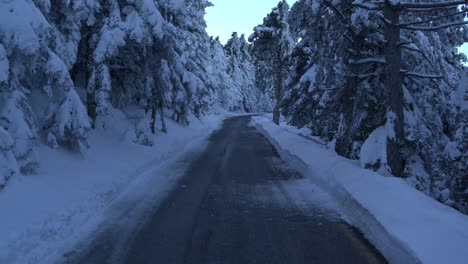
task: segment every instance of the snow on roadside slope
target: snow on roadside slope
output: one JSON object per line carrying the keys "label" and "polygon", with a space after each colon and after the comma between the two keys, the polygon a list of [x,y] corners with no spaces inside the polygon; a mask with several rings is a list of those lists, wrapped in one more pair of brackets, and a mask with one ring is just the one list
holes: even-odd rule
{"label": "snow on roadside slope", "polygon": [[[205,117],[200,120],[192,118],[190,127],[184,127],[172,122],[167,123],[169,134],[158,133],[154,138],[154,147],[148,147],[136,144],[126,139],[126,134],[134,125],[121,114],[114,112],[107,129],[92,132],[89,138],[92,147],[84,158],[61,150],[52,150],[44,146],[39,148],[38,154],[41,165],[38,175],[15,177],[0,194],[0,263],[53,263],[75,244],[90,234],[106,217],[106,212],[116,200],[145,198],[150,195],[167,192],[182,174],[179,167],[187,165],[178,163],[189,152],[201,151],[206,146],[208,137],[221,123],[227,113]],[[176,164],[177,172],[169,171],[170,163]],[[161,194],[153,199],[163,198]]]}
{"label": "snow on roadside slope", "polygon": [[401,179],[390,177],[384,177],[370,170],[361,169],[358,162],[339,157],[336,153],[301,136],[294,132],[295,128],[283,125],[278,127],[267,117],[254,117],[253,122],[271,141],[278,150],[283,158],[299,171],[331,193],[340,205],[348,221],[362,231],[365,235],[382,253],[392,263],[465,263],[468,259],[468,217],[453,209],[437,202],[431,198],[412,188]]}

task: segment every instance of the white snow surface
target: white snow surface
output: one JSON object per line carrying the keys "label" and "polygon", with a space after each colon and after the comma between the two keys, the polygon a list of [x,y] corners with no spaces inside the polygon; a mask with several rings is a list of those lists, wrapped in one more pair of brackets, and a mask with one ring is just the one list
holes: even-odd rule
{"label": "white snow surface", "polygon": [[188,128],[167,120],[169,134],[158,133],[153,137],[154,147],[149,147],[135,144],[125,136],[133,128],[132,117],[127,117],[118,111],[114,111],[107,117],[109,126],[105,129],[99,129],[91,132],[89,138],[92,147],[82,156],[58,149],[54,150],[44,146],[38,147],[38,155],[41,166],[37,175],[13,177],[7,187],[0,192],[0,263],[18,264],[35,263],[55,263],[67,252],[73,249],[94,232],[102,222],[120,208],[119,204],[133,202],[134,207],[141,207],[140,211],[132,209],[132,214],[140,213],[144,210],[155,206],[174,186],[190,162],[180,162],[190,156],[195,156],[206,147],[209,135],[220,126],[223,119],[232,114],[224,113],[204,117],[200,120],[192,118]]}
{"label": "white snow surface", "polygon": [[387,163],[386,147],[387,141],[387,131],[385,125],[374,130],[369,136],[362,146],[360,153],[360,163],[362,168],[366,168],[373,165],[379,165],[379,169],[378,172],[383,175],[388,174]]}
{"label": "white snow surface", "polygon": [[377,247],[390,263],[465,263],[468,259],[468,217],[455,210],[440,203],[427,196],[408,185],[404,180],[393,177],[385,177],[375,172],[361,168],[359,162],[350,160],[339,156],[333,151],[302,136],[300,131],[287,125],[276,126],[271,120],[270,116],[254,117],[252,123],[270,139],[272,143],[278,150],[283,159],[305,176],[330,193],[339,205],[347,221],[361,230],[369,241]]}

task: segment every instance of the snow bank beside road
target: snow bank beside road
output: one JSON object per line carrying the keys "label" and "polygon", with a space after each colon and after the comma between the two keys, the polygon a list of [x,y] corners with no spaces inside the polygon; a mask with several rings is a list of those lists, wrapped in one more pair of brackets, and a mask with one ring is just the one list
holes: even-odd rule
{"label": "snow bank beside road", "polygon": [[[112,214],[117,213],[111,207],[118,201],[133,200],[130,206],[158,202],[154,199],[161,199],[182,174],[187,162],[180,162],[180,158],[186,158],[187,152],[200,151],[206,146],[207,139],[212,131],[219,127],[226,114],[205,117],[200,120],[192,118],[190,127],[184,127],[168,120],[168,134],[157,133],[152,140],[155,146],[147,147],[133,143],[128,138],[128,132],[133,130],[135,126],[130,119],[119,112],[113,112],[107,121],[107,130],[97,130],[92,132],[89,138],[92,147],[86,154],[84,158],[61,150],[52,150],[46,147],[40,147],[38,152],[41,165],[38,175],[15,177],[0,194],[0,263],[53,263],[78,242],[95,230],[98,225]],[[132,214],[141,212],[132,208]]]}
{"label": "snow bank beside road", "polygon": [[331,193],[341,206],[342,210],[350,223],[360,229],[365,235],[382,253],[392,263],[465,263],[468,259],[468,216],[464,215],[453,209],[439,203],[408,185],[401,179],[390,177],[384,177],[370,170],[361,169],[358,162],[340,157],[334,152],[301,136],[301,132],[295,128],[283,125],[278,127],[266,117],[254,117],[253,122],[272,142],[278,150],[283,158],[302,173]]}

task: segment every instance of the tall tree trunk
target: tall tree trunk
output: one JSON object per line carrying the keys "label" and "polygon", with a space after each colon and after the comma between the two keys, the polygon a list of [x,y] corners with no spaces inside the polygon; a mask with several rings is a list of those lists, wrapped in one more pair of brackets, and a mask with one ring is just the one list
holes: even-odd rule
{"label": "tall tree trunk", "polygon": [[151,121],[150,126],[152,134],[155,134],[156,117],[156,108],[154,104],[153,105],[151,108]]}
{"label": "tall tree trunk", "polygon": [[403,107],[404,103],[402,77],[401,70],[401,49],[399,45],[400,39],[399,17],[400,13],[398,9],[391,4],[389,0],[386,0],[384,7],[384,18],[391,23],[385,25],[384,33],[385,37],[385,55],[386,63],[385,80],[384,84],[386,89],[388,102],[387,117],[387,163],[390,168],[393,175],[398,176],[402,176],[403,168],[403,163],[400,150],[404,139],[404,118]]}
{"label": "tall tree trunk", "polygon": [[91,125],[93,129],[94,129],[96,125],[97,111],[97,104],[95,94],[95,89],[93,88],[88,88],[87,91],[87,108],[88,116],[90,117],[91,121]]}
{"label": "tall tree trunk", "polygon": [[[340,95],[338,100],[339,104],[339,109],[341,116],[340,124],[335,147],[335,151],[340,155],[349,158],[351,155],[353,139],[352,134],[352,125],[355,103],[354,97],[359,83],[358,75],[360,71],[360,64],[354,63],[350,63],[350,72],[342,92]],[[355,37],[353,42],[350,41],[351,50],[349,58],[358,61],[362,45],[365,40],[365,36],[359,35]]]}
{"label": "tall tree trunk", "polygon": [[[145,88],[147,92],[150,92],[149,108],[151,109],[151,116],[150,127],[152,134],[155,134],[156,130],[157,110],[157,91],[154,80],[154,74],[151,70],[151,58],[153,57],[149,57],[148,49],[145,45],[144,50],[144,68],[145,84]],[[150,51],[151,55],[153,54]]]}
{"label": "tall tree trunk", "polygon": [[278,61],[279,61],[278,69],[276,69],[275,88],[275,104],[273,114],[273,122],[278,125],[280,124],[280,109],[283,85],[283,62],[279,54],[278,58],[279,57]]}
{"label": "tall tree trunk", "polygon": [[160,107],[160,111],[161,125],[161,131],[166,134],[167,134],[167,129],[165,121],[164,112],[164,107],[161,103]]}
{"label": "tall tree trunk", "polygon": [[[94,67],[93,48],[91,45],[91,27],[84,25],[82,32],[82,36],[85,42],[83,46],[84,48],[84,56],[85,60],[83,64],[84,68],[85,80],[85,84],[87,95],[87,101],[86,105],[88,114],[91,120],[91,125],[94,130],[97,116],[97,104],[95,94],[95,87],[90,87],[90,78],[96,78],[95,74],[91,74],[94,72]],[[92,83],[96,84],[96,80],[92,80]]]}
{"label": "tall tree trunk", "polygon": [[349,79],[346,83],[343,93],[340,97],[340,103],[341,113],[341,117],[337,139],[335,147],[336,154],[349,158],[351,155],[353,139],[352,134],[352,125],[354,110],[354,106],[355,102],[353,97],[355,92],[358,81],[358,77],[349,77]]}

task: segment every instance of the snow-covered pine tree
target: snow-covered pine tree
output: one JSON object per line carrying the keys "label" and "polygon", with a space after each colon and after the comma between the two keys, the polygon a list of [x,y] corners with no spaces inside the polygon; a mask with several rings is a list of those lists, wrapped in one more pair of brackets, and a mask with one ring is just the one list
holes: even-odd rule
{"label": "snow-covered pine tree", "polygon": [[112,107],[110,100],[112,88],[112,83],[111,70],[109,66],[112,59],[116,58],[119,54],[119,49],[126,44],[126,35],[123,26],[120,2],[116,0],[110,0],[103,3],[102,8],[107,16],[100,18],[98,26],[99,29],[93,37],[96,39],[95,48],[93,51],[93,62],[91,76],[90,76],[93,80],[89,82],[88,93],[93,92],[96,108],[96,112],[97,116],[107,114],[110,107]]}
{"label": "snow-covered pine tree", "polygon": [[335,56],[335,52],[344,53],[338,48],[343,46],[345,29],[340,23],[340,19],[327,9],[323,2],[313,2],[302,0],[293,5],[288,19],[292,32],[299,40],[295,47],[291,56],[291,65],[289,69],[290,74],[287,80],[287,89],[283,101],[283,113],[292,125],[300,127],[308,126],[313,133],[329,140],[333,139],[336,133],[339,117],[331,110],[334,103],[330,103],[331,98],[330,93],[342,85],[345,80],[343,77],[346,73],[341,56]]}
{"label": "snow-covered pine tree", "polygon": [[43,53],[46,41],[43,37],[47,32],[48,26],[47,22],[33,3],[21,1],[16,2],[0,3],[0,128],[1,132],[0,155],[0,184],[4,185],[9,178],[21,171],[25,173],[33,172],[38,166],[34,156],[34,148],[36,139],[35,118],[31,110],[30,103],[25,94],[29,94],[31,88],[36,88],[37,83],[32,72],[40,70],[44,62],[40,57]]}
{"label": "snow-covered pine tree", "polygon": [[[467,15],[466,5],[461,8],[447,0],[445,8],[436,8],[429,6],[433,3],[415,4],[414,8],[418,8],[417,12],[412,12],[411,6],[404,7],[400,19],[402,28],[401,41],[408,43],[402,46],[402,62],[405,124],[405,143],[403,147],[405,158],[411,160],[405,167],[405,172],[409,177],[408,181],[440,201],[466,212],[466,195],[464,201],[461,195],[463,187],[468,189],[468,182],[461,180],[466,174],[468,159],[461,154],[466,143],[459,136],[465,132],[461,128],[466,121],[466,114],[457,104],[457,92],[460,79],[464,71],[462,63],[463,55],[458,53],[457,47],[462,45],[465,40],[462,32],[466,32],[468,28],[462,25],[467,23],[464,19]],[[422,172],[416,169],[419,165],[426,170]],[[421,176],[427,173],[430,179]],[[419,158],[423,162],[417,162]]]}
{"label": "snow-covered pine tree", "polygon": [[229,58],[224,47],[221,43],[218,36],[215,38],[211,38],[211,58],[214,67],[210,67],[211,73],[215,87],[218,87],[217,92],[218,102],[221,107],[229,110],[234,111],[240,105],[238,100],[240,97],[239,91],[235,84],[233,80],[228,73],[229,72],[228,68],[230,64]]}
{"label": "snow-covered pine tree", "polygon": [[35,117],[25,95],[20,90],[16,90],[9,93],[9,95],[5,98],[0,99],[0,125],[10,134],[13,141],[14,142],[13,153],[20,170],[24,174],[34,173],[38,166],[38,163],[34,153],[34,149],[37,137],[36,134],[34,121]]}
{"label": "snow-covered pine tree", "polygon": [[207,1],[186,1],[184,5],[183,1],[173,2],[164,0],[159,2],[160,11],[166,22],[164,26],[163,57],[168,69],[169,76],[163,77],[171,82],[164,91],[165,104],[171,109],[173,119],[182,124],[188,124],[188,115],[191,113],[198,117],[209,111],[224,94],[231,92],[233,87],[227,77],[222,64],[226,63],[226,59],[217,45],[211,41],[206,31],[206,23],[204,19],[205,9],[212,4]]}
{"label": "snow-covered pine tree", "polygon": [[[170,81],[170,85],[163,86],[163,103],[165,107],[170,109],[171,113],[171,118],[177,122],[185,125],[189,125],[188,117],[190,113],[192,98],[192,92],[196,90],[199,79],[186,69],[187,62],[191,62],[187,49],[190,48],[189,42],[185,42],[185,38],[189,33],[187,28],[187,11],[186,7],[182,1],[174,1],[162,0],[158,2],[158,8],[165,22],[162,28],[164,37],[162,41],[160,57],[165,68],[161,73],[165,75],[160,76],[165,82]],[[196,28],[198,25],[188,25]],[[190,87],[193,89],[191,92]]]}
{"label": "snow-covered pine tree", "polygon": [[272,69],[272,71],[274,82],[275,105],[273,113],[273,121],[277,124],[279,124],[280,116],[280,107],[282,103],[284,88],[285,71],[288,65],[288,60],[295,43],[291,34],[288,21],[289,9],[288,3],[284,0],[281,0],[268,16],[264,18],[264,23],[254,28],[254,33],[249,37],[249,41],[253,43],[253,50],[257,60],[262,60],[268,63],[268,69]]}
{"label": "snow-covered pine tree", "polygon": [[248,57],[248,52],[245,40],[243,36],[239,37],[235,31],[224,47],[229,60],[227,71],[228,74],[233,83],[230,100],[231,100],[233,106],[232,110],[237,111],[248,111],[250,106],[246,103],[249,98],[245,98],[248,96],[245,91],[252,88],[254,84],[254,76],[252,76],[253,71],[247,72],[247,70],[251,64]]}
{"label": "snow-covered pine tree", "polygon": [[49,57],[45,66],[45,73],[47,77],[47,84],[44,88],[49,98],[50,103],[44,116],[44,126],[46,129],[47,137],[51,144],[60,143],[78,152],[84,152],[88,146],[87,139],[87,133],[91,127],[85,107],[75,89],[74,84],[70,76],[69,71],[65,64],[56,54],[49,50]]}
{"label": "snow-covered pine tree", "polygon": [[217,87],[213,87],[212,76],[208,75],[209,68],[211,63],[210,58],[210,39],[206,31],[206,22],[204,18],[206,8],[212,5],[208,0],[186,0],[186,17],[182,27],[185,33],[183,39],[179,41],[185,44],[185,51],[183,55],[185,58],[185,66],[187,73],[184,80],[190,92],[191,103],[190,107],[195,116],[199,117],[208,111],[215,101],[216,91]]}
{"label": "snow-covered pine tree", "polygon": [[[442,202],[460,208],[460,200],[453,202],[450,182],[461,173],[466,174],[463,170],[456,170],[454,165],[460,157],[451,156],[458,151],[454,144],[458,123],[453,117],[458,115],[460,111],[453,102],[454,97],[463,68],[461,64],[462,57],[455,48],[464,42],[463,36],[466,12],[465,7],[459,8],[460,2],[428,3],[387,3],[372,2],[371,6],[358,2],[353,3],[360,8],[385,16],[391,25],[386,25],[384,30],[386,64],[384,77],[393,76],[390,82],[385,80],[387,104],[387,127],[390,122],[392,130],[387,129],[387,154],[389,166],[394,174],[407,176],[409,182]],[[394,115],[393,120],[388,121],[388,117]],[[402,82],[392,82],[402,78]]]}
{"label": "snow-covered pine tree", "polygon": [[[293,74],[288,83],[289,90],[285,99],[285,113],[293,125],[310,127],[314,133],[330,141],[336,139],[336,151],[342,155],[353,158],[360,158],[363,166],[389,172],[387,152],[372,153],[368,151],[385,149],[389,130],[381,129],[387,124],[389,96],[385,91],[385,61],[384,36],[379,28],[383,27],[381,1],[356,1],[352,3],[345,1],[299,1],[293,6],[290,16],[290,23],[293,30],[300,38],[293,55]],[[399,26],[406,27],[401,35],[403,85],[404,141],[399,149],[404,165],[404,173],[398,175],[406,176],[411,184],[441,201],[462,209],[460,194],[460,176],[467,165],[457,165],[464,158],[441,153],[456,153],[462,144],[457,135],[463,134],[458,120],[452,118],[461,114],[453,102],[453,95],[462,70],[461,59],[455,48],[463,43],[463,12],[451,6],[445,10],[438,9],[425,12],[402,13]],[[438,20],[426,27],[421,26],[439,16],[445,20],[452,14],[457,13],[448,23]],[[452,194],[453,184],[456,180],[458,188],[457,195]],[[378,146],[371,146],[373,142],[384,142]]]}
{"label": "snow-covered pine tree", "polygon": [[257,112],[267,110],[264,106],[269,104],[269,102],[268,97],[264,96],[263,99],[267,99],[268,101],[264,102],[259,101],[263,94],[256,86],[255,79],[255,68],[254,61],[253,57],[251,53],[252,48],[245,38],[245,35],[242,34],[239,39],[240,41],[240,59],[241,63],[240,65],[241,71],[243,75],[244,85],[241,86],[241,89],[243,97],[243,107],[245,111],[250,112]]}

